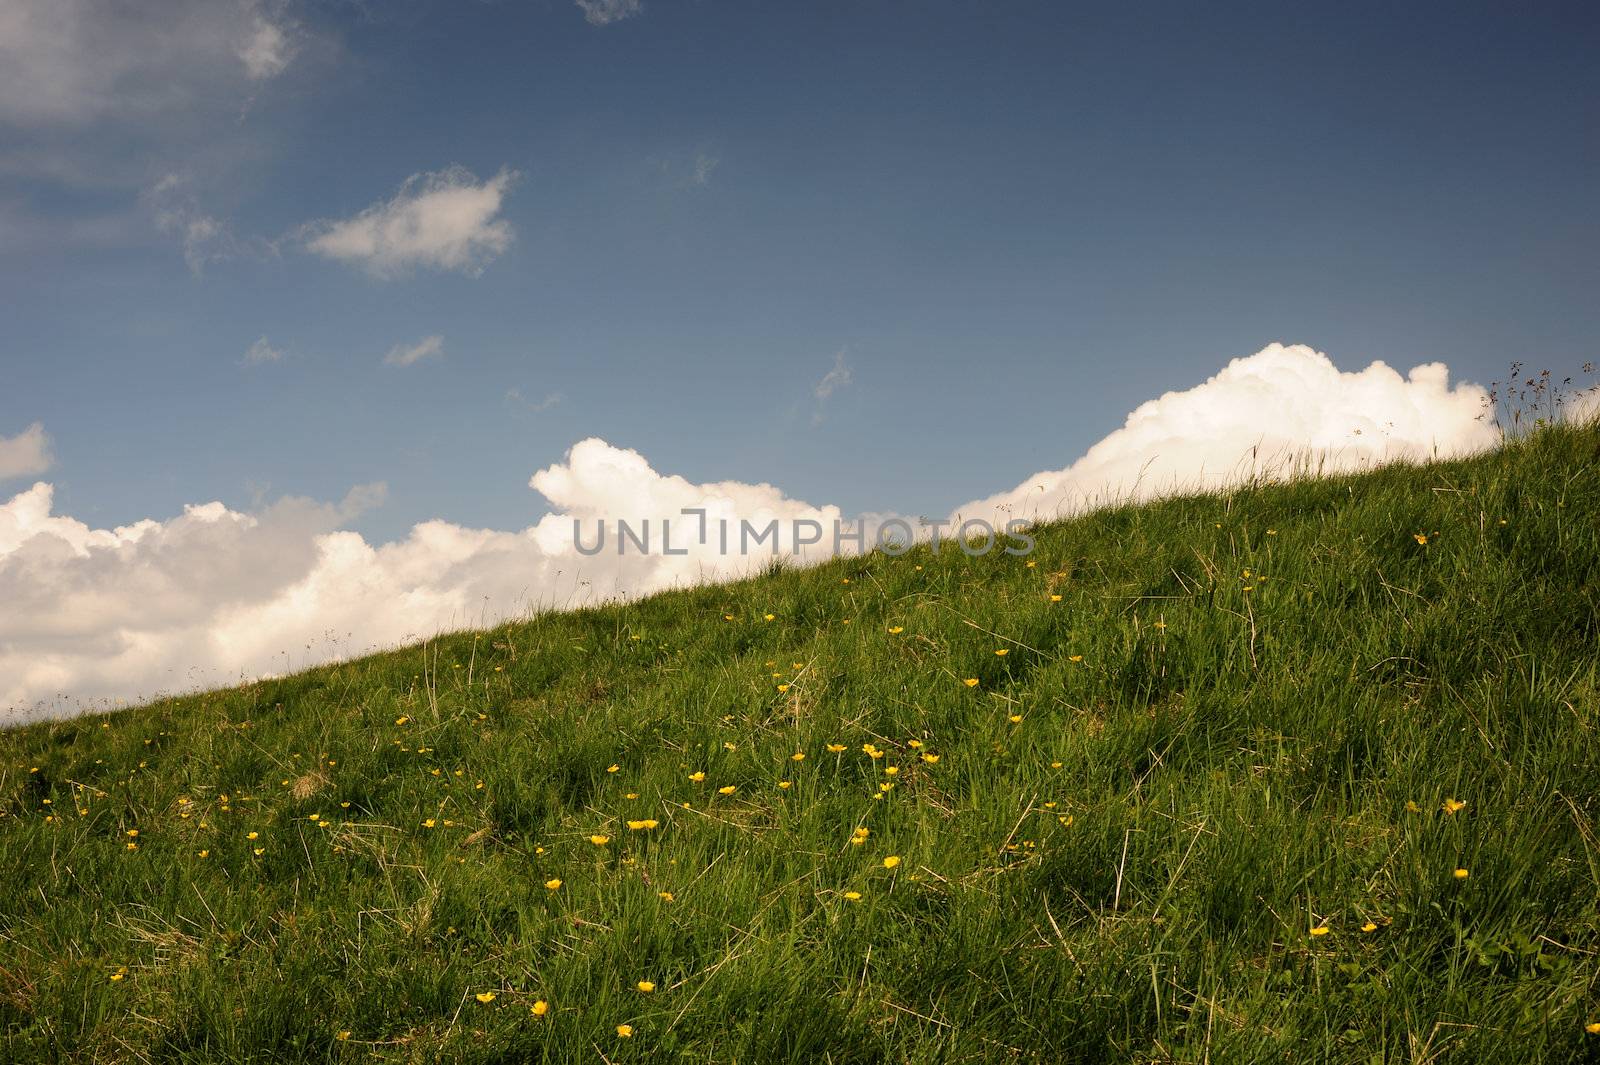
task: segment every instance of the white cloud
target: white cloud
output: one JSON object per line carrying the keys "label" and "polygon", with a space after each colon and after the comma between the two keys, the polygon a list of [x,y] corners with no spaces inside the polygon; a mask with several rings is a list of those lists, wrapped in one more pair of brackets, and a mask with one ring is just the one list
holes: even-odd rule
{"label": "white cloud", "polygon": [[584,13],[586,19],[591,25],[604,26],[640,14],[643,10],[641,0],[575,0],[576,4]]}
{"label": "white cloud", "polygon": [[400,367],[410,366],[424,359],[441,355],[443,351],[443,338],[439,335],[430,335],[410,345],[397,345],[389,350],[383,361],[385,365]]}
{"label": "white cloud", "polygon": [[243,362],[247,365],[258,365],[266,363],[279,361],[283,356],[283,352],[279,349],[273,347],[266,336],[262,336],[249,347],[243,358]]}
{"label": "white cloud", "polygon": [[159,5],[106,3],[101,0],[0,0],[0,123],[28,127],[81,124],[105,118],[143,121],[160,112],[179,112],[280,74],[294,57],[289,24],[258,2],[219,3],[214,0],[165,0]]}
{"label": "white cloud", "polygon": [[1447,369],[1441,362],[1418,366],[1405,377],[1379,361],[1358,372],[1340,372],[1328,357],[1306,346],[1273,344],[1254,355],[1236,359],[1207,382],[1183,392],[1169,392],[1136,408],[1123,425],[1067,468],[1035,474],[1011,490],[958,507],[953,516],[991,520],[997,517],[1052,518],[1112,500],[1146,498],[1175,491],[1215,489],[1251,476],[1305,468],[1325,471],[1352,470],[1391,460],[1417,460],[1471,452],[1495,445],[1499,436],[1486,416],[1488,393],[1476,385],[1449,386]]}
{"label": "white cloud", "polygon": [[[697,483],[658,472],[638,453],[588,438],[529,481],[550,503],[550,514],[520,532],[473,529],[437,520],[418,525],[401,541],[373,544],[344,527],[355,513],[382,500],[381,486],[357,489],[337,506],[289,498],[248,515],[211,502],[169,519],[104,530],[52,512],[52,486],[41,482],[0,506],[0,711],[43,705],[47,712],[72,713],[82,700],[130,698],[261,675],[511,615],[531,606],[575,605],[741,575],[771,558],[764,547],[744,555],[719,553],[719,519],[764,525],[779,519],[782,552],[795,551],[794,519],[811,519],[830,532],[841,510],[791,498],[771,484]],[[1169,393],[1138,408],[1124,425],[1067,468],[1031,477],[1014,490],[958,508],[961,516],[1050,515],[1102,499],[1224,484],[1294,453],[1342,470],[1389,459],[1471,451],[1494,443],[1494,429],[1479,418],[1486,395],[1474,386],[1449,387],[1443,365],[1422,366],[1405,378],[1381,364],[1344,374],[1311,348],[1272,346],[1185,392]],[[650,553],[616,554],[616,520],[653,523]],[[591,546],[597,521],[608,524],[603,553],[585,556],[574,546],[574,519]],[[700,544],[697,524],[680,511],[704,506],[710,535]],[[672,520],[674,556],[662,553],[660,522]],[[798,551],[801,561],[825,557],[832,543]]]}
{"label": "white cloud", "polygon": [[565,396],[559,392],[549,392],[541,400],[533,401],[526,398],[519,388],[510,388],[506,394],[506,399],[536,413],[543,413],[555,407],[565,400]]}
{"label": "white cloud", "polygon": [[852,371],[846,360],[848,349],[840,349],[835,355],[834,364],[813,389],[813,396],[815,403],[812,419],[812,425],[819,425],[823,420],[823,405],[835,392],[852,384]]}
{"label": "white cloud", "polygon": [[364,267],[376,277],[392,278],[421,267],[475,274],[510,246],[515,235],[510,222],[498,218],[506,193],[519,175],[507,169],[482,182],[464,168],[454,166],[438,172],[415,174],[406,180],[392,200],[375,204],[350,219],[310,223],[301,234],[306,248],[316,254]]}
{"label": "white cloud", "polygon": [[288,66],[293,56],[293,49],[289,37],[280,26],[257,14],[250,32],[236,52],[243,63],[247,74],[252,80],[261,81],[277,76]]}
{"label": "white cloud", "polygon": [[42,423],[35,422],[13,437],[0,437],[0,481],[22,477],[33,476],[46,472],[53,464],[49,436],[44,430]]}

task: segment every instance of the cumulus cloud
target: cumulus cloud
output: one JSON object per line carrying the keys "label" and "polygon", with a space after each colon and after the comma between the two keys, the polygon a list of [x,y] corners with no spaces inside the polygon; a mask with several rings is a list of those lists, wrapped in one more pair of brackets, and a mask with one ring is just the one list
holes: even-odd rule
{"label": "cumulus cloud", "polygon": [[[507,616],[533,606],[571,606],[745,574],[780,552],[806,563],[832,553],[831,534],[815,545],[802,542],[804,521],[829,531],[846,518],[837,507],[794,499],[772,485],[730,481],[698,483],[656,471],[641,454],[589,438],[531,477],[530,486],[548,501],[549,513],[520,532],[475,529],[437,520],[415,526],[403,540],[374,544],[345,527],[355,514],[382,501],[381,485],[357,489],[338,505],[291,498],[247,514],[215,502],[188,508],[179,516],[104,530],[53,512],[52,486],[41,481],[0,506],[0,717],[33,709],[70,714],[84,701],[143,696],[275,672]],[[1332,469],[1471,451],[1495,443],[1495,432],[1482,415],[1486,394],[1472,385],[1451,386],[1442,365],[1420,366],[1404,376],[1379,363],[1348,374],[1310,348],[1272,345],[1194,388],[1149,401],[1075,463],[958,509],[959,517],[1051,516],[1102,500],[1224,485],[1300,457]],[[618,553],[617,521],[639,531],[650,520],[650,551]],[[777,539],[737,547],[743,523],[762,531],[777,520]],[[723,554],[720,529],[731,528],[730,552]],[[598,554],[593,551],[602,522],[608,533]],[[704,521],[683,515],[684,509],[704,509]]]}
{"label": "cumulus cloud", "polygon": [[1187,391],[1166,393],[1137,407],[1120,427],[1067,468],[1037,473],[1010,490],[957,508],[952,517],[1048,519],[1111,500],[1142,499],[1169,492],[1214,489],[1253,476],[1286,473],[1302,467],[1330,472],[1357,469],[1386,461],[1415,460],[1468,453],[1492,446],[1499,438],[1487,415],[1488,393],[1476,385],[1449,386],[1448,370],[1441,362],[1417,366],[1405,377],[1379,361],[1358,372],[1341,372],[1327,356],[1306,346],[1274,344],[1251,356],[1235,359],[1211,379]]}
{"label": "cumulus cloud", "polygon": [[455,271],[475,275],[511,245],[515,233],[510,223],[498,217],[506,194],[518,175],[507,168],[481,182],[469,171],[458,166],[436,172],[415,174],[406,180],[392,199],[374,204],[348,220],[311,222],[302,232],[304,246],[313,253],[362,267],[378,278],[400,277],[419,267]]}
{"label": "cumulus cloud", "polygon": [[643,8],[640,0],[575,0],[576,4],[584,13],[586,21],[595,26],[604,26],[642,13]]}
{"label": "cumulus cloud", "polygon": [[0,481],[15,478],[39,475],[49,469],[53,463],[49,437],[44,430],[42,423],[35,422],[13,437],[0,437]]}
{"label": "cumulus cloud", "polygon": [[410,345],[397,345],[389,350],[384,359],[385,365],[400,367],[410,366],[424,359],[441,355],[443,350],[443,338],[439,335],[430,335]]}

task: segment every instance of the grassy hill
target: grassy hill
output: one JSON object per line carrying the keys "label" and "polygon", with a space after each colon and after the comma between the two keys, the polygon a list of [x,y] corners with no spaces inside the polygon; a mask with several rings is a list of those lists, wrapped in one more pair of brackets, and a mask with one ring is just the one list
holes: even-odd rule
{"label": "grassy hill", "polygon": [[1564,427],[1469,460],[1113,509],[1042,529],[1034,556],[876,555],[461,635],[269,682],[0,734],[0,1059],[11,1061],[1383,1062],[1600,1061],[1600,866],[1600,431]]}

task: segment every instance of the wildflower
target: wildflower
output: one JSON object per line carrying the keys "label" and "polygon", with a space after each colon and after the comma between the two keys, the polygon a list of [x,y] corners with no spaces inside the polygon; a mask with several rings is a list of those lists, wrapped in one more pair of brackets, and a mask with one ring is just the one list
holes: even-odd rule
{"label": "wildflower", "polygon": [[787,692],[791,686],[786,683],[777,685],[777,691],[781,693]]}
{"label": "wildflower", "polygon": [[603,846],[609,843],[610,839],[609,835],[595,834],[589,837],[590,842],[597,846]]}
{"label": "wildflower", "polygon": [[656,986],[654,982],[646,980],[639,980],[636,985],[637,989],[643,993],[650,993],[654,991]]}
{"label": "wildflower", "polygon": [[556,891],[562,886],[563,882],[560,878],[552,878],[544,883],[545,888],[550,891]]}
{"label": "wildflower", "polygon": [[135,842],[130,841],[126,845],[126,850],[131,852],[137,850],[139,845]]}
{"label": "wildflower", "polygon": [[925,763],[930,765],[935,764],[939,761],[940,755],[923,752],[920,756],[921,760]]}
{"label": "wildflower", "polygon": [[696,783],[703,782],[706,777],[705,771],[697,771],[689,775],[689,780]]}
{"label": "wildflower", "polygon": [[422,823],[425,828],[431,829],[436,827],[436,819],[432,818],[427,818]]}
{"label": "wildflower", "polygon": [[409,720],[408,716],[403,715],[396,719],[394,723],[397,726],[404,726]]}
{"label": "wildflower", "polygon": [[1375,931],[1378,926],[1376,923],[1369,920],[1362,925],[1360,930],[1364,933],[1369,933]]}
{"label": "wildflower", "polygon": [[731,621],[735,620],[735,616],[731,614],[724,614],[722,618],[726,621]]}
{"label": "wildflower", "polygon": [[768,613],[764,615],[764,620],[769,622],[775,620],[775,614]]}
{"label": "wildflower", "polygon": [[1405,805],[1405,809],[1409,812],[1414,813],[1421,813],[1421,807],[1413,800],[1408,800]]}
{"label": "wildflower", "polygon": [[259,834],[255,831],[251,831],[246,834],[246,839],[252,841],[258,839]]}
{"label": "wildflower", "polygon": [[549,1010],[549,1004],[546,1000],[540,999],[534,1002],[530,1008],[530,1014],[541,1017],[547,1014]]}
{"label": "wildflower", "polygon": [[852,901],[859,901],[862,896],[860,892],[852,890],[843,893],[843,897],[847,900]]}
{"label": "wildflower", "polygon": [[979,683],[979,678],[966,678],[963,683],[968,687],[976,687]]}
{"label": "wildflower", "polygon": [[638,794],[630,792],[630,793],[625,794],[625,800],[638,800]]}
{"label": "wildflower", "polygon": [[1418,533],[1413,535],[1414,540],[1420,545],[1426,546],[1429,542],[1427,534]]}
{"label": "wildflower", "polygon": [[887,869],[894,869],[901,863],[901,857],[892,855],[884,858],[882,864]]}
{"label": "wildflower", "polygon": [[1019,723],[1023,720],[1022,715],[1018,714],[1013,714],[1008,716],[1009,721],[1014,724]]}
{"label": "wildflower", "polygon": [[197,856],[202,859],[208,858],[209,854],[209,849],[203,849],[197,852]]}
{"label": "wildflower", "polygon": [[864,826],[859,826],[853,831],[852,838],[852,843],[859,844],[864,843],[870,834],[870,829]]}
{"label": "wildflower", "polygon": [[1585,1025],[1585,1031],[1591,1034],[1600,1035],[1600,1022],[1591,1022]]}
{"label": "wildflower", "polygon": [[1470,874],[1468,869],[1459,867],[1453,870],[1453,874],[1454,878],[1459,880],[1468,878]]}
{"label": "wildflower", "polygon": [[[615,1027],[617,1035],[622,1038],[630,1038],[633,1034],[633,1029],[631,1025],[625,1024],[620,1024]],[[767,617],[770,619],[770,615]]]}
{"label": "wildflower", "polygon": [[884,768],[884,773],[889,776],[895,776],[900,772],[897,766],[889,766]]}
{"label": "wildflower", "polygon": [[718,793],[725,796],[728,795],[732,795],[736,790],[736,786],[732,785],[728,785],[718,789]]}
{"label": "wildflower", "polygon": [[915,739],[909,740],[907,745],[911,748],[916,749],[921,748],[923,745],[922,741]]}
{"label": "wildflower", "polygon": [[1063,597],[1059,594],[1051,594],[1048,599],[1052,602],[1061,602]]}
{"label": "wildflower", "polygon": [[620,765],[616,764],[608,765],[606,772],[609,774],[617,773],[620,769]]}
{"label": "wildflower", "polygon": [[493,1001],[497,997],[496,992],[488,991],[477,993],[474,997],[480,1003],[487,1004]]}
{"label": "wildflower", "polygon": [[658,891],[658,897],[664,901],[669,903],[675,901],[675,897],[673,893],[668,891]]}
{"label": "wildflower", "polygon": [[803,751],[799,751],[792,755],[791,756],[791,760],[797,762],[802,761],[807,757]]}
{"label": "wildflower", "polygon": [[1331,930],[1325,925],[1320,925],[1310,929],[1310,935],[1313,937],[1320,937],[1329,934]]}
{"label": "wildflower", "polygon": [[136,837],[140,834],[138,829],[130,829],[125,833],[130,837]]}
{"label": "wildflower", "polygon": [[892,626],[887,629],[890,634],[899,634],[904,631],[903,626]]}
{"label": "wildflower", "polygon": [[778,781],[778,788],[787,790],[792,786],[792,782],[787,780]]}
{"label": "wildflower", "polygon": [[637,831],[654,829],[659,825],[656,819],[643,819],[641,820],[631,820],[627,822],[628,828],[632,831]]}
{"label": "wildflower", "polygon": [[827,750],[832,753],[842,753],[846,748],[844,745],[835,743],[830,743],[825,746]]}
{"label": "wildflower", "polygon": [[352,1032],[349,1030],[341,1030],[336,1033],[335,1038],[339,1041],[347,1041],[351,1038]]}
{"label": "wildflower", "polygon": [[1084,659],[1083,654],[1069,655],[1069,661],[1076,663],[1081,663]]}
{"label": "wildflower", "polygon": [[255,856],[260,856],[264,854],[264,848],[254,848],[253,852]]}
{"label": "wildflower", "polygon": [[115,972],[111,974],[109,978],[110,982],[119,982],[126,978],[127,971],[126,967],[119,967]]}
{"label": "wildflower", "polygon": [[1454,814],[1467,806],[1467,802],[1451,798],[1446,798],[1442,805],[1442,809],[1449,814]]}

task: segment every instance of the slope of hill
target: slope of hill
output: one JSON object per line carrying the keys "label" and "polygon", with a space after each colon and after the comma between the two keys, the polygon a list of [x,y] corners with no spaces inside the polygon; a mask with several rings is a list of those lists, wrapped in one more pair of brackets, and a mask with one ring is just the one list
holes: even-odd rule
{"label": "slope of hill", "polygon": [[1600,621],[1600,431],[1562,427],[1475,459],[1112,509],[1042,529],[1033,556],[875,555],[469,633],[290,677],[0,734],[0,1056],[11,1061],[1335,1061],[1571,1061],[1600,1057],[1600,817]]}

